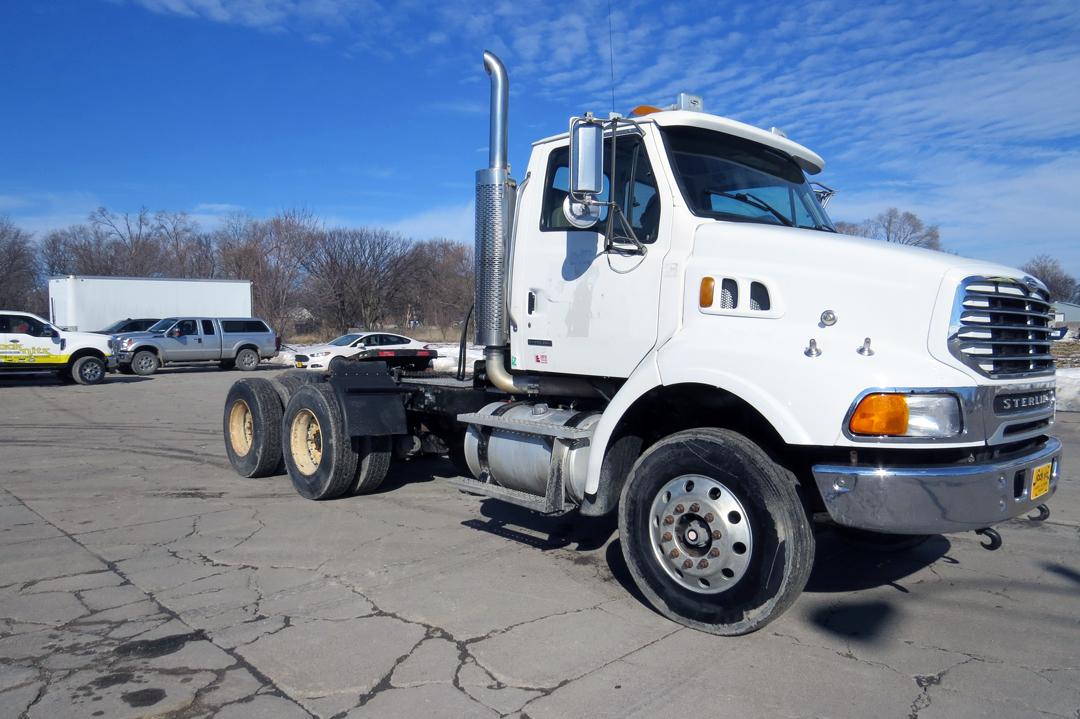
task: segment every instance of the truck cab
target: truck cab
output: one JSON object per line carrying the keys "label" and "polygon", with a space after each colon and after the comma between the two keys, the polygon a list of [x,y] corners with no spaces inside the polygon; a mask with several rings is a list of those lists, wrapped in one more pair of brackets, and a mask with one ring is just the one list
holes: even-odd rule
{"label": "truck cab", "polygon": [[51,371],[56,373],[62,381],[88,385],[98,384],[104,380],[107,372],[115,367],[115,358],[110,348],[108,338],[94,333],[65,331],[58,329],[42,318],[30,313],[11,310],[0,310],[0,371]]}
{"label": "truck cab", "polygon": [[240,381],[229,391],[222,423],[231,464],[244,476],[265,476],[284,466],[299,494],[318,501],[376,489],[396,448],[407,454],[441,444],[463,474],[450,482],[465,491],[551,514],[617,515],[623,558],[639,591],[664,616],[701,631],[733,636],[759,630],[792,605],[810,577],[819,527],[901,544],[935,533],[975,531],[994,549],[1003,539],[992,526],[1013,518],[1045,519],[1060,474],[1061,443],[1054,437],[1054,364],[1049,352],[1051,312],[1046,286],[1019,270],[941,253],[837,234],[824,208],[830,192],[807,181],[825,166],[821,157],[783,135],[703,112],[701,100],[683,94],[672,109],[641,108],[630,117],[574,117],[565,133],[537,141],[521,181],[511,180],[507,157],[508,76],[497,56],[483,55],[492,88],[488,166],[476,172],[476,343],[485,347],[472,378],[402,377],[377,364],[343,363],[325,376]]}

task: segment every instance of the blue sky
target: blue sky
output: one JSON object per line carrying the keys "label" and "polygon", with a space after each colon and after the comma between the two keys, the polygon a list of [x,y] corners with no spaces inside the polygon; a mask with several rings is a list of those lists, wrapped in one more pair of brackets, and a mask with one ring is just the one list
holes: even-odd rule
{"label": "blue sky", "polygon": [[[93,208],[186,210],[209,228],[233,210],[263,216],[284,208],[307,207],[332,224],[388,226],[419,238],[439,235],[470,240],[473,171],[485,164],[487,83],[479,58],[486,47],[502,55],[511,77],[511,163],[523,169],[531,140],[563,130],[570,114],[611,110],[607,0],[486,2],[398,0],[9,0],[0,4],[0,211],[36,233],[82,221]],[[840,189],[829,210],[836,219],[859,220],[894,205],[941,225],[944,245],[963,254],[1017,264],[1042,251],[1058,257],[1075,276],[1080,270],[1080,2],[1035,2],[643,2],[613,2],[616,108],[669,103],[680,89],[701,94],[708,110],[764,127],[777,126],[827,158],[821,181]]]}

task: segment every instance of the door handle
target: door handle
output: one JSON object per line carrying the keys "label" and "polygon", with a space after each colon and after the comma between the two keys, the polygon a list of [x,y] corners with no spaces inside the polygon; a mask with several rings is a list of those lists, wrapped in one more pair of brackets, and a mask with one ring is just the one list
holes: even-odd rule
{"label": "door handle", "polygon": [[19,344],[20,342],[19,340],[15,339],[11,339],[9,342],[13,344]]}
{"label": "door handle", "polygon": [[202,343],[202,338],[197,338],[197,342],[200,343]]}

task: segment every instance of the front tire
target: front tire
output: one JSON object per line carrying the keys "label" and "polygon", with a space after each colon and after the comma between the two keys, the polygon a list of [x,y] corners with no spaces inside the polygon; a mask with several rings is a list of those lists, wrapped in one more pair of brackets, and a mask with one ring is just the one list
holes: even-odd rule
{"label": "front tire", "polygon": [[715,428],[700,428],[676,433],[654,444],[637,460],[623,488],[619,510],[619,527],[624,559],[637,586],[660,613],[691,628],[720,635],[741,635],[755,631],[782,614],[802,592],[812,568],[815,548],[812,527],[796,489],[796,479],[789,471],[773,462],[755,443],[732,431]]}
{"label": "front tire", "polygon": [[95,385],[101,383],[104,379],[106,375],[106,364],[104,360],[96,356],[91,355],[87,355],[78,358],[72,363],[70,371],[71,376],[75,383],[82,385]]}
{"label": "front tire", "polygon": [[282,406],[277,392],[269,380],[258,378],[235,381],[227,396],[223,418],[223,431],[227,455],[235,471],[242,476],[252,478],[265,477],[280,473],[282,458],[281,438]]}
{"label": "front tire", "polygon": [[160,361],[158,357],[154,352],[147,350],[140,350],[134,354],[131,364],[132,369],[136,375],[145,376],[153,375],[160,368]]}
{"label": "front tire", "polygon": [[315,500],[327,500],[337,498],[348,492],[357,481],[358,453],[353,449],[351,439],[345,432],[344,419],[331,386],[325,383],[303,385],[293,394],[285,410],[281,431],[281,441],[286,468],[296,491],[305,498]]}

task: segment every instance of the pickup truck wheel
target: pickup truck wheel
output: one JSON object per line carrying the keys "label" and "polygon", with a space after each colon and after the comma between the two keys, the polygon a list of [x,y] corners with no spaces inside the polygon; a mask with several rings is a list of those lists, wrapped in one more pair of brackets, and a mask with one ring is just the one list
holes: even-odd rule
{"label": "pickup truck wheel", "polygon": [[698,630],[721,635],[741,635],[755,631],[783,613],[802,592],[812,568],[815,548],[812,527],[796,489],[796,477],[770,459],[755,443],[732,431],[715,428],[701,428],[676,433],[651,446],[636,462],[621,493],[619,525],[623,555],[636,584],[657,610],[673,620]]}
{"label": "pickup truck wheel", "polygon": [[236,472],[242,476],[252,478],[264,477],[279,473],[282,459],[281,438],[282,406],[277,393],[269,380],[257,378],[239,380],[230,388],[225,405],[223,420],[224,439],[229,460]]}
{"label": "pickup truck wheel", "polygon": [[142,376],[146,376],[154,374],[160,366],[160,360],[156,354],[148,350],[140,350],[133,355],[131,367],[135,374]]}
{"label": "pickup truck wheel", "polygon": [[355,442],[359,450],[355,479],[350,493],[356,495],[370,493],[378,489],[387,475],[392,460],[392,446],[391,437],[385,436],[356,438]]}
{"label": "pickup truck wheel", "polygon": [[281,431],[281,441],[286,468],[296,491],[305,498],[316,500],[334,499],[348,492],[356,484],[358,457],[350,437],[346,436],[343,416],[330,384],[321,383],[304,385],[291,398],[285,410]]}
{"label": "pickup truck wheel", "polygon": [[101,383],[104,379],[106,375],[106,366],[105,361],[98,357],[89,355],[78,358],[72,365],[70,371],[72,377],[75,382],[81,385],[95,385]]}
{"label": "pickup truck wheel", "polygon": [[260,363],[260,359],[259,355],[256,351],[249,348],[244,348],[239,351],[235,359],[235,366],[243,371],[250,371],[256,369]]}

